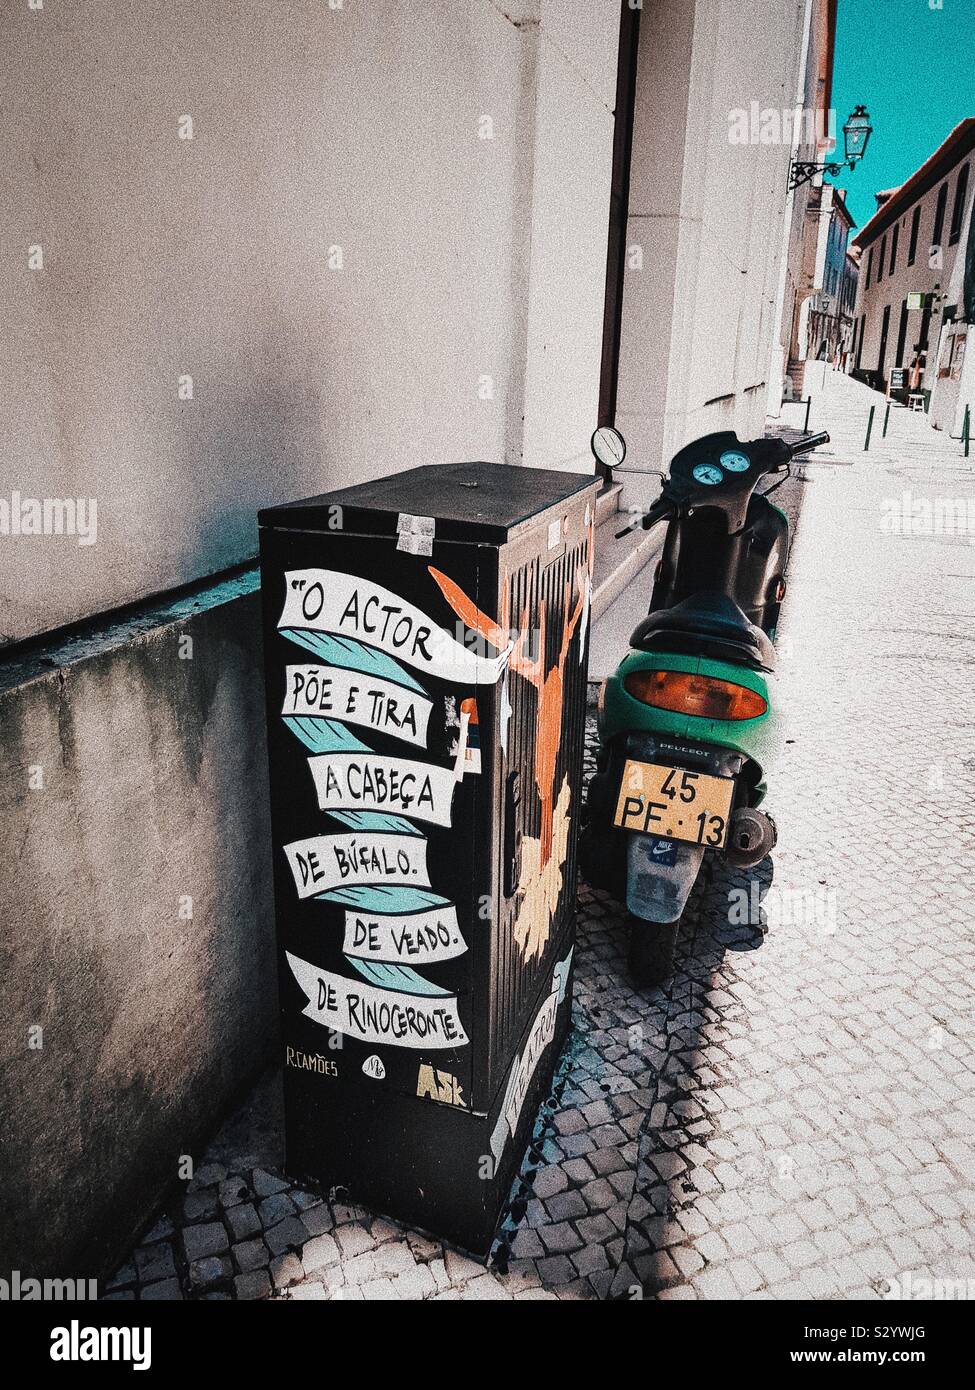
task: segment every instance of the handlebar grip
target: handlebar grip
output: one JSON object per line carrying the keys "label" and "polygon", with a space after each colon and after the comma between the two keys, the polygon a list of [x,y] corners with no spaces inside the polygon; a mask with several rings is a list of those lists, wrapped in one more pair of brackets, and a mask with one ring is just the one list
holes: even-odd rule
{"label": "handlebar grip", "polygon": [[829,433],[824,431],[806,436],[789,446],[792,456],[810,451],[822,444],[828,443],[830,439]]}

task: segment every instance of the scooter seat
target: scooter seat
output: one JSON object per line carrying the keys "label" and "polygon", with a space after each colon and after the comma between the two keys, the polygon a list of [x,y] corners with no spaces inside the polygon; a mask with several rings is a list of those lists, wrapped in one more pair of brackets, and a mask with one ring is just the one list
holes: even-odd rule
{"label": "scooter seat", "polygon": [[641,621],[631,636],[631,646],[637,650],[666,649],[711,655],[718,659],[742,660],[770,672],[775,666],[775,647],[763,630],[749,621],[742,610],[730,597],[717,591],[702,591],[668,608],[653,611]]}

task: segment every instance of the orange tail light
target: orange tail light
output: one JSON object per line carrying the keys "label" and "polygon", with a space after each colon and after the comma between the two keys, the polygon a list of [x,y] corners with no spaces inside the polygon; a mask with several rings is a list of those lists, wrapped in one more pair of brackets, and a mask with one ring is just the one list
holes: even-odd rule
{"label": "orange tail light", "polygon": [[674,712],[722,720],[741,720],[755,718],[765,713],[768,707],[765,698],[749,688],[711,677],[675,671],[637,671],[625,676],[624,686],[631,696],[648,705]]}

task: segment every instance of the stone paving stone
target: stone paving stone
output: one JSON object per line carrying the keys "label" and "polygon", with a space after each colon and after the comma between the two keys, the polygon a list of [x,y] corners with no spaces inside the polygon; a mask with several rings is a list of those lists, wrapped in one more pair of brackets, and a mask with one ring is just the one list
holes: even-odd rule
{"label": "stone paving stone", "polygon": [[255,1207],[250,1203],[246,1202],[228,1208],[225,1213],[226,1220],[235,1241],[241,1241],[262,1231],[262,1222]]}
{"label": "stone paving stone", "polygon": [[226,1179],[219,1184],[219,1204],[226,1209],[232,1208],[238,1204],[247,1201],[249,1194],[247,1183],[241,1178],[237,1177],[231,1177]]}
{"label": "stone paving stone", "polygon": [[550,1221],[554,1223],[564,1222],[573,1218],[587,1215],[590,1209],[582,1193],[576,1190],[569,1190],[549,1198],[545,1203],[545,1208]]}
{"label": "stone paving stone", "polygon": [[227,1256],[207,1256],[191,1262],[189,1266],[189,1281],[192,1288],[198,1289],[205,1286],[222,1282],[230,1278],[233,1273],[232,1261]]}
{"label": "stone paving stone", "polygon": [[362,1208],[354,1204],[336,1201],[332,1203],[333,1216],[336,1224],[355,1223],[364,1221],[369,1214]]}
{"label": "stone paving stone", "polygon": [[420,1233],[406,1230],[406,1238],[415,1259],[419,1262],[427,1263],[438,1258],[442,1258],[443,1252],[442,1244]]}
{"label": "stone paving stone", "polygon": [[268,1272],[264,1269],[257,1269],[241,1273],[236,1276],[234,1280],[235,1293],[238,1300],[254,1300],[270,1296],[272,1289],[271,1281]]}
{"label": "stone paving stone", "polygon": [[464,1286],[463,1295],[464,1299],[504,1301],[509,1301],[512,1296],[506,1289],[501,1281],[494,1275],[485,1271]]}
{"label": "stone paving stone", "polygon": [[273,1256],[278,1256],[290,1249],[302,1247],[307,1238],[307,1232],[305,1226],[296,1216],[286,1218],[264,1232],[264,1240]]}
{"label": "stone paving stone", "polygon": [[306,1271],[310,1272],[326,1266],[338,1263],[341,1258],[341,1253],[335,1240],[331,1235],[325,1234],[309,1240],[303,1247],[301,1254],[302,1263]]}
{"label": "stone paving stone", "polygon": [[447,1275],[451,1283],[461,1283],[467,1280],[478,1276],[483,1273],[485,1268],[484,1264],[448,1246],[445,1251],[444,1258]]}
{"label": "stone paving stone", "polygon": [[565,1221],[555,1224],[542,1226],[537,1230],[542,1242],[549,1254],[564,1253],[579,1249],[584,1242],[569,1222]]}
{"label": "stone paving stone", "polygon": [[286,1193],[278,1193],[262,1199],[257,1208],[262,1225],[266,1228],[272,1227],[285,1218],[295,1214],[296,1208]]}
{"label": "stone paving stone", "polygon": [[564,1255],[556,1255],[537,1260],[537,1267],[544,1286],[554,1287],[574,1280],[576,1271],[570,1260]]}
{"label": "stone paving stone", "polygon": [[182,1300],[183,1296],[178,1278],[171,1278],[143,1286],[140,1290],[140,1300],[160,1300],[175,1301]]}
{"label": "stone paving stone", "polygon": [[138,1247],[135,1252],[135,1265],[140,1283],[151,1283],[176,1274],[173,1249],[169,1242],[162,1242],[151,1245]]}
{"label": "stone paving stone", "polygon": [[317,1236],[333,1230],[335,1223],[330,1207],[325,1203],[320,1203],[301,1212],[300,1219],[309,1236]]}
{"label": "stone paving stone", "polygon": [[213,1187],[188,1192],[183,1201],[183,1213],[186,1220],[191,1222],[208,1220],[217,1217],[220,1207],[217,1189]]}
{"label": "stone paving stone", "polygon": [[214,1254],[220,1254],[229,1248],[228,1235],[222,1223],[213,1222],[204,1224],[184,1227],[182,1235],[186,1256],[189,1261]]}
{"label": "stone paving stone", "polygon": [[300,1259],[293,1253],[286,1253],[278,1256],[272,1260],[270,1267],[270,1276],[275,1289],[282,1289],[302,1280],[304,1276],[304,1272]]}
{"label": "stone paving stone", "polygon": [[369,1231],[364,1227],[352,1224],[345,1224],[335,1228],[335,1237],[344,1259],[349,1259],[375,1248],[375,1243]]}
{"label": "stone paving stone", "polygon": [[227,1170],[223,1165],[212,1163],[207,1163],[194,1172],[194,1176],[188,1185],[188,1191],[195,1192],[221,1182],[227,1175]]}
{"label": "stone paving stone", "polygon": [[596,1273],[609,1268],[609,1260],[604,1247],[599,1244],[587,1244],[575,1253],[570,1254],[570,1258],[580,1277],[588,1277]]}
{"label": "stone paving stone", "polygon": [[168,1215],[162,1215],[145,1235],[142,1240],[142,1244],[150,1244],[170,1237],[175,1234],[175,1228],[172,1221]]}
{"label": "stone paving stone", "polygon": [[271,1256],[269,1251],[263,1240],[254,1239],[242,1242],[233,1246],[231,1252],[238,1270],[242,1273],[250,1273],[269,1264]]}
{"label": "stone paving stone", "polygon": [[397,1298],[410,1300],[427,1298],[435,1294],[439,1287],[428,1263],[422,1263],[396,1276],[392,1281]]}
{"label": "stone paving stone", "polygon": [[252,1173],[251,1180],[251,1186],[258,1197],[265,1198],[286,1192],[289,1184],[285,1181],[268,1172],[262,1168],[255,1168]]}
{"label": "stone paving stone", "polygon": [[537,1197],[543,1201],[548,1198],[564,1191],[569,1185],[569,1179],[562,1165],[554,1164],[538,1169],[533,1176],[532,1189]]}

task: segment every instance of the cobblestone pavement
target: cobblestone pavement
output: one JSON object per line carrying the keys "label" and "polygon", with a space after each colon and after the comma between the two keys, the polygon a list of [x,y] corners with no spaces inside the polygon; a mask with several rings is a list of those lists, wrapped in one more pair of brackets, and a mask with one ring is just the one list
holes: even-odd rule
{"label": "cobblestone pavement", "polygon": [[781,636],[780,697],[789,714],[789,741],[769,779],[780,842],[774,857],[749,876],[717,864],[681,938],[677,973],[666,989],[634,994],[625,979],[625,932],[617,904],[582,885],[573,1033],[488,1267],[392,1221],[293,1187],[281,1174],[278,1081],[269,1076],[201,1159],[190,1187],[169,1206],[112,1282],[108,1298],[606,1298],[855,1298],[926,1289],[922,1279],[975,1280],[975,1061],[972,1044],[975,944],[971,848],[975,798],[974,688],[975,554],[966,535],[939,524],[936,499],[975,507],[975,472],[954,444],[902,410],[862,454],[867,409],[880,398],[842,377],[828,380],[812,422],[834,434],[825,462],[810,465]]}

